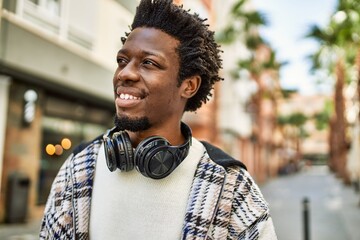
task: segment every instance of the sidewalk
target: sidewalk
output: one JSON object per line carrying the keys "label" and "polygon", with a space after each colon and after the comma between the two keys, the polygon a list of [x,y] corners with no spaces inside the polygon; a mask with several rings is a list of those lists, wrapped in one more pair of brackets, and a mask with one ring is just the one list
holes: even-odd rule
{"label": "sidewalk", "polygon": [[3,240],[38,240],[39,238],[40,220],[36,221],[32,221],[27,223],[19,224],[0,224],[0,239]]}
{"label": "sidewalk", "polygon": [[360,195],[355,193],[352,187],[343,185],[340,179],[336,179],[326,166],[314,166],[309,169],[292,175],[280,177],[270,181],[260,187],[266,199],[270,205],[271,212],[276,230],[279,240],[304,240],[303,219],[303,212],[302,201],[306,196],[309,200],[310,209],[309,213],[310,217],[310,240],[360,240],[360,206],[359,208]]}

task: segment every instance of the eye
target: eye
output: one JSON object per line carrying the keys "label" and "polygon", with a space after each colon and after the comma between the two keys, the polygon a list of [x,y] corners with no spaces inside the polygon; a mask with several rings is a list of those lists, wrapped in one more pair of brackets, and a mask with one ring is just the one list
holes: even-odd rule
{"label": "eye", "polygon": [[151,59],[144,59],[142,63],[145,67],[146,66],[151,67],[149,66],[159,67],[159,64],[153,60]]}
{"label": "eye", "polygon": [[123,57],[119,57],[119,55],[116,59],[116,60],[119,65],[124,64],[128,63],[127,62],[127,59]]}
{"label": "eye", "polygon": [[146,59],[143,61],[143,64],[150,65],[155,65],[155,64],[152,60]]}

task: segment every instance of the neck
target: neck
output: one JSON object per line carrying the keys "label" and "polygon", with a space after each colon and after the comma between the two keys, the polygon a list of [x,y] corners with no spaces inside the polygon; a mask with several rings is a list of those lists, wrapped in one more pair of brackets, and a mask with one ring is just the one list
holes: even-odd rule
{"label": "neck", "polygon": [[181,130],[181,126],[180,122],[175,126],[163,126],[159,128],[151,127],[150,129],[142,131],[134,132],[128,132],[132,143],[134,148],[135,147],[143,140],[149,137],[154,136],[159,136],[164,138],[172,145],[179,145],[183,144],[186,140],[184,135],[182,134]]}

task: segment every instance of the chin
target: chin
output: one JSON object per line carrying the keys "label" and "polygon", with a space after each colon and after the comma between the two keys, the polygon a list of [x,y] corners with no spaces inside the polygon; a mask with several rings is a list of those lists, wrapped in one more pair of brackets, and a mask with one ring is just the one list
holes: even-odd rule
{"label": "chin", "polygon": [[121,116],[115,115],[114,120],[114,125],[120,130],[126,130],[134,132],[143,131],[149,129],[151,126],[149,119],[147,117],[143,117],[131,118],[127,116]]}

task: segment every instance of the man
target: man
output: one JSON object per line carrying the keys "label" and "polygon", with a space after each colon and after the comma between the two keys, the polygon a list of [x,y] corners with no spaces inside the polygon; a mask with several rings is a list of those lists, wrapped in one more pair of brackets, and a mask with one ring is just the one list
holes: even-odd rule
{"label": "man", "polygon": [[168,239],[276,239],[268,206],[256,185],[239,161],[233,159],[220,150],[206,143],[201,142],[191,136],[191,130],[181,119],[185,111],[194,111],[207,101],[214,83],[222,79],[218,75],[221,63],[219,46],[215,43],[213,34],[198,15],[192,14],[173,4],[171,0],[141,0],[129,33],[122,39],[123,45],[116,57],[118,65],[113,80],[116,114],[114,127],[101,137],[78,149],[67,159],[55,180],[47,203],[40,233],[40,239]]}

